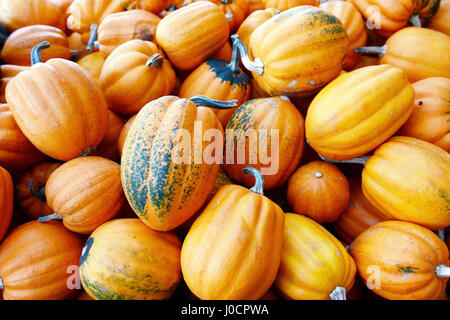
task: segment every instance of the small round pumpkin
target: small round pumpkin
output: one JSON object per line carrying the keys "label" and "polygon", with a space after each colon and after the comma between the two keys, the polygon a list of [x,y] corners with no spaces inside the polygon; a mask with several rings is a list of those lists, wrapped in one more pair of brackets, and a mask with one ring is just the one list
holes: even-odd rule
{"label": "small round pumpkin", "polygon": [[399,131],[400,135],[413,137],[430,142],[442,148],[450,153],[450,78],[435,77],[426,79],[413,83],[415,94],[414,111],[407,121]]}
{"label": "small round pumpkin", "polygon": [[50,47],[42,52],[41,57],[42,61],[45,62],[52,58],[60,58],[69,60],[71,58],[71,54],[67,37],[63,31],[55,27],[43,25],[33,25],[18,29],[9,36],[1,53],[1,58],[4,63],[15,65],[28,66],[31,64],[31,52],[34,47],[43,41],[47,41],[50,43]]}
{"label": "small round pumpkin", "polygon": [[250,165],[261,171],[265,179],[264,189],[268,190],[282,186],[296,169],[303,155],[304,143],[304,118],[287,97],[279,97],[263,98],[247,101],[236,110],[226,127],[227,133],[225,148],[224,170],[233,181],[248,187],[253,185],[252,177],[241,173],[243,169]]}
{"label": "small round pumpkin", "polygon": [[127,10],[131,11],[135,9],[141,9],[154,14],[158,14],[160,13],[170,5],[168,0],[122,0],[122,4]]}
{"label": "small round pumpkin", "polygon": [[427,27],[443,33],[449,36],[450,36],[450,24],[447,22],[450,21],[450,0],[440,0],[440,5],[438,10],[434,16],[430,19],[428,24]]}
{"label": "small round pumpkin", "polygon": [[40,217],[52,214],[54,211],[48,206],[45,194],[45,189],[47,181],[50,176],[61,164],[56,162],[45,161],[36,165],[22,174],[17,181],[15,189],[15,197],[21,212],[29,218],[34,220]]}
{"label": "small round pumpkin", "polygon": [[296,213],[305,215],[319,223],[332,222],[336,221],[343,212],[348,207],[350,198],[349,183],[345,176],[335,165],[321,161],[313,161],[299,167],[292,175],[289,180],[287,190],[287,200]]}
{"label": "small round pumpkin", "polygon": [[40,223],[36,221],[31,221],[16,228],[6,237],[0,247],[0,283],[3,288],[3,299],[8,300],[56,300],[73,299],[79,294],[79,290],[68,285],[73,277],[80,258],[83,245],[82,239],[69,231],[60,223],[55,221],[44,223]]}
{"label": "small round pumpkin", "polygon": [[139,112],[143,106],[152,101],[168,94],[174,89],[176,75],[170,63],[164,56],[163,52],[152,42],[135,39],[127,42],[121,45],[110,54],[104,63],[100,78],[100,84],[104,92],[110,108],[115,111],[122,114],[133,115]]}
{"label": "small round pumpkin", "polygon": [[94,52],[89,54],[88,54],[83,57],[77,61],[78,64],[83,67],[97,80],[99,80],[105,59],[101,53],[99,52]]}
{"label": "small round pumpkin", "polygon": [[80,276],[84,290],[95,300],[160,300],[170,298],[181,280],[180,257],[181,242],[173,232],[161,232],[155,231],[148,227],[138,219],[116,219],[102,225],[94,231],[86,242],[80,261]]}
{"label": "small round pumpkin", "polygon": [[229,31],[228,22],[222,10],[216,5],[208,1],[197,1],[172,12],[162,19],[157,28],[156,33],[156,41],[162,48],[174,66],[182,70],[189,70],[198,66],[207,59],[219,51],[228,39],[229,35]]}
{"label": "small round pumpkin", "polygon": [[6,89],[6,98],[10,109],[18,125],[26,137],[43,153],[58,160],[67,161],[81,155],[90,153],[101,141],[105,135],[108,125],[108,110],[104,94],[94,78],[83,68],[74,62],[57,58],[51,59],[45,63],[41,62],[39,52],[50,44],[46,42],[34,47],[32,54],[32,60],[33,66],[28,70],[22,72],[10,81]]}
{"label": "small round pumpkin", "polygon": [[74,159],[63,164],[52,173],[47,182],[45,188],[45,194],[49,207],[56,213],[39,219],[39,221],[46,221],[50,219],[62,219],[65,227],[71,231],[82,234],[90,234],[99,226],[116,216],[120,210],[125,199],[120,180],[120,166],[116,163],[110,160],[99,157],[89,156]]}
{"label": "small round pumpkin", "polygon": [[442,299],[445,294],[445,289],[450,273],[448,248],[442,240],[430,230],[412,223],[400,221],[384,221],[370,227],[358,236],[350,246],[349,251],[355,260],[359,273],[366,283],[370,283],[373,291],[378,295],[391,300],[423,300]]}
{"label": "small round pumpkin", "polygon": [[276,276],[279,266],[283,240],[284,214],[279,206],[263,195],[263,177],[255,168],[250,168],[244,171],[253,174],[256,181],[255,186],[250,190],[238,185],[227,185],[219,189],[207,206],[193,224],[184,241],[181,252],[181,266],[184,279],[192,292],[202,300],[255,300],[261,298],[271,286]]}
{"label": "small round pumpkin", "polygon": [[276,288],[284,297],[295,300],[344,300],[355,282],[356,266],[354,261],[339,240],[338,240],[322,226],[311,219],[297,214],[286,213],[285,217],[284,238],[280,267],[275,282]]}
{"label": "small round pumpkin", "polygon": [[252,13],[243,21],[238,30],[237,34],[246,47],[249,47],[250,38],[254,30],[259,26],[280,12],[278,9],[270,8],[262,10],[257,10]]}
{"label": "small round pumpkin", "polygon": [[13,181],[11,176],[7,170],[0,166],[0,243],[1,243],[10,225],[13,214],[14,200],[14,196]]}
{"label": "small round pumpkin", "polygon": [[124,144],[130,128],[133,122],[136,117],[136,115],[128,119],[128,120],[123,127],[120,134],[118,142],[118,148],[120,156],[122,155],[122,152]]}
{"label": "small round pumpkin", "polygon": [[320,1],[316,0],[262,0],[265,6],[265,8],[273,8],[277,9],[281,11],[285,11],[292,8],[300,6],[316,6],[318,5]]}
{"label": "small round pumpkin", "polygon": [[121,117],[111,110],[107,110],[109,111],[109,124],[107,132],[104,138],[101,143],[97,146],[96,150],[91,155],[101,157],[108,159],[112,161],[118,161],[120,158],[119,151],[117,147],[120,135],[125,123]]}
{"label": "small round pumpkin", "polygon": [[324,157],[335,160],[350,159],[365,154],[374,149],[394,134],[407,120],[413,111],[414,95],[414,90],[403,70],[389,65],[379,65],[366,67],[341,75],[324,88],[314,99],[309,107],[306,118],[306,138],[310,146]]}

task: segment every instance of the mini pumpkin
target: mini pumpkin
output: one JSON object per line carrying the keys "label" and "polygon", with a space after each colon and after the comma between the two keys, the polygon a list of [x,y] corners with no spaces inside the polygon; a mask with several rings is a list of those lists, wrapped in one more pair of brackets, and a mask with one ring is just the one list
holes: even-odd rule
{"label": "mini pumpkin", "polygon": [[118,143],[120,135],[125,124],[124,120],[117,114],[109,109],[109,124],[107,132],[104,138],[101,143],[97,146],[96,150],[91,155],[101,157],[108,159],[112,161],[118,161],[120,158],[118,147]]}
{"label": "mini pumpkin", "polygon": [[259,26],[280,12],[278,9],[270,8],[262,10],[257,10],[253,12],[243,21],[238,30],[237,34],[246,47],[248,48],[251,36],[254,30]]}
{"label": "mini pumpkin", "polygon": [[11,220],[13,215],[14,197],[13,181],[11,176],[7,170],[0,166],[0,244],[10,225]]}
{"label": "mini pumpkin", "polygon": [[4,64],[5,65],[0,65],[0,103],[4,104],[6,101],[5,93],[7,84],[8,84],[11,79],[21,72],[29,69],[29,67],[12,65]]}
{"label": "mini pumpkin", "polygon": [[86,69],[92,76],[94,79],[99,80],[105,59],[101,53],[99,52],[94,52],[89,54],[88,54],[83,57],[77,61],[78,64]]}
{"label": "mini pumpkin", "polygon": [[154,14],[158,14],[162,12],[162,11],[170,6],[169,2],[171,1],[167,0],[122,0],[122,4],[127,10],[131,11],[135,9],[141,9]]}
{"label": "mini pumpkin", "polygon": [[300,6],[318,6],[320,1],[316,0],[262,0],[265,6],[265,8],[273,8],[277,9],[281,11],[285,11],[292,8]]}
{"label": "mini pumpkin", "polygon": [[263,1],[264,0],[248,0],[249,4],[249,14],[253,13],[255,11],[259,10],[263,10],[265,9],[265,5]]}
{"label": "mini pumpkin", "polygon": [[218,5],[222,9],[226,16],[229,23],[230,33],[231,34],[235,33],[239,27],[248,15],[249,13],[249,4],[248,0],[221,0],[217,1],[211,1]]}

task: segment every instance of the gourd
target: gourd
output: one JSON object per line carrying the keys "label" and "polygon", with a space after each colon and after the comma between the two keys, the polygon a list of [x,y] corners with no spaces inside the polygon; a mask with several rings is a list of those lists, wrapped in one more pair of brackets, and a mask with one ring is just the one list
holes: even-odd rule
{"label": "gourd", "polygon": [[88,54],[83,57],[77,61],[78,64],[86,69],[92,76],[94,79],[99,80],[103,65],[106,59],[104,58],[100,52],[94,52],[89,54]]}
{"label": "gourd", "polygon": [[221,8],[227,18],[229,25],[230,30],[230,34],[234,34],[245,19],[249,13],[249,2],[246,0],[215,0],[211,2],[213,2]]}
{"label": "gourd", "polygon": [[29,69],[29,67],[12,65],[5,64],[3,65],[0,64],[0,103],[5,104],[6,104],[6,99],[5,95],[6,87],[10,80],[16,76],[19,73],[25,70]]}
{"label": "gourd", "polygon": [[10,225],[11,220],[13,215],[14,199],[13,182],[12,178],[10,174],[7,170],[0,166],[0,244],[3,239]]}
{"label": "gourd", "polygon": [[251,13],[242,23],[237,31],[237,34],[246,47],[248,48],[251,36],[254,30],[259,26],[280,12],[278,9],[270,8],[262,10],[257,10]]}

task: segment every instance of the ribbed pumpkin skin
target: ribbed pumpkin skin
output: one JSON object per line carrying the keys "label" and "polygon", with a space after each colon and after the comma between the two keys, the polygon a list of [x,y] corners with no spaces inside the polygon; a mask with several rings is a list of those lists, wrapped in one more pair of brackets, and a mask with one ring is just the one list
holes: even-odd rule
{"label": "ribbed pumpkin skin", "polygon": [[116,163],[107,159],[99,157],[90,156],[74,159],[65,163],[54,171],[48,179],[45,189],[45,193],[49,206],[58,214],[64,218],[63,222],[66,228],[74,232],[84,234],[89,234],[101,225],[117,215],[125,199],[120,179],[120,166]]}
{"label": "ribbed pumpkin skin", "polygon": [[362,192],[361,185],[361,179],[357,178],[349,178],[350,190],[350,202],[347,208],[333,224],[333,228],[345,243],[351,243],[360,233],[364,231],[372,225],[385,220],[382,215],[365,197]]}
{"label": "ribbed pumpkin skin", "polygon": [[252,60],[256,57],[260,58],[265,68],[262,76],[252,73],[261,88],[272,96],[281,95],[306,95],[316,91],[338,76],[341,71],[349,45],[349,40],[343,25],[337,18],[315,7],[309,6],[301,6],[284,11],[268,20],[258,27],[251,35],[249,46],[249,55]]}
{"label": "ribbed pumpkin skin", "polygon": [[[122,114],[132,115],[138,113],[144,105],[163,96],[170,94],[174,87],[176,75],[169,61],[164,58],[164,54],[153,42],[140,40],[135,39],[127,42],[121,45],[112,52],[108,57],[104,63],[100,78],[100,84],[104,92],[110,108],[115,111]],[[163,58],[162,66],[147,66],[146,61],[155,54],[160,54]]]}
{"label": "ribbed pumpkin skin", "polygon": [[435,144],[450,153],[450,79],[439,77],[429,78],[414,83],[415,97],[414,110],[412,114],[399,132],[400,135],[409,136],[417,138]]}
{"label": "ribbed pumpkin skin", "polygon": [[61,59],[52,59],[45,63],[38,63],[29,70],[22,72],[10,81],[6,90],[6,98],[15,120],[26,137],[43,153],[58,160],[67,161],[76,157],[90,150],[99,144],[105,135],[108,125],[108,111],[106,101],[103,93],[95,80],[89,73],[76,63]]}
{"label": "ribbed pumpkin skin", "polygon": [[439,9],[436,14],[432,17],[427,26],[427,27],[446,34],[446,35],[450,36],[450,24],[447,22],[450,21],[450,0],[441,0],[440,3]]}
{"label": "ribbed pumpkin skin", "polygon": [[[215,100],[224,101],[237,100],[238,107],[250,98],[251,90],[251,80],[249,76],[240,69],[237,74],[227,67],[229,63],[224,60],[220,60],[210,59],[195,69],[185,80],[180,88],[179,97],[184,98],[190,98],[200,94]],[[237,108],[227,110],[218,110],[212,109],[215,113],[224,128]]]}
{"label": "ribbed pumpkin skin", "polygon": [[14,200],[13,181],[11,176],[7,170],[0,166],[0,244],[9,227],[12,218],[13,212]]}
{"label": "ribbed pumpkin skin", "polygon": [[313,100],[308,110],[306,118],[306,138],[310,146],[323,156],[330,159],[339,160],[350,159],[365,154],[378,146],[394,134],[407,120],[413,110],[414,91],[405,74],[401,69],[387,65],[366,67],[341,75],[322,90]]}
{"label": "ribbed pumpkin skin", "polygon": [[362,173],[362,190],[367,199],[387,218],[394,220],[400,220],[412,222],[434,230],[442,229],[450,225],[449,205],[450,185],[450,155],[442,149],[430,143],[410,137],[397,136],[392,138],[377,149],[367,162]]}
{"label": "ribbed pumpkin skin", "polygon": [[132,123],[136,117],[136,115],[132,117],[126,122],[121,131],[118,142],[118,148],[120,156],[122,155],[122,152],[125,141]]}
{"label": "ribbed pumpkin skin", "polygon": [[114,161],[120,160],[120,156],[118,148],[118,143],[121,132],[125,124],[124,120],[120,116],[113,112],[114,111],[109,110],[109,124],[107,132],[103,140],[92,154],[93,156],[97,156],[105,158]]}
{"label": "ribbed pumpkin skin", "polygon": [[101,54],[100,52],[93,52],[95,53],[88,54],[83,57],[77,61],[78,64],[84,68],[97,80],[99,80],[103,65],[105,61],[105,59]]}
{"label": "ribbed pumpkin skin", "polygon": [[273,283],[279,266],[283,238],[284,214],[280,207],[264,196],[237,185],[228,185],[221,188],[193,224],[184,241],[181,253],[181,265],[184,279],[192,292],[202,300],[255,300],[264,295]]}
{"label": "ribbed pumpkin skin", "polygon": [[217,53],[212,56],[211,59],[216,59],[221,60],[230,61],[232,57],[232,48],[229,42],[227,41]]}
{"label": "ribbed pumpkin skin", "polygon": [[67,6],[66,1],[42,0],[22,0],[18,1],[1,1],[0,6],[0,23],[4,24],[7,28],[11,31],[27,26],[40,24],[53,26],[62,30],[65,30],[65,11]]}
{"label": "ribbed pumpkin skin", "polygon": [[445,293],[445,289],[448,278],[438,278],[434,272],[437,265],[442,264],[449,266],[449,253],[445,243],[429,230],[415,224],[401,221],[385,221],[372,226],[358,236],[348,249],[356,262],[359,273],[366,282],[369,277],[374,275],[372,266],[378,266],[380,289],[372,289],[376,294],[391,300],[424,300],[441,299]]}
{"label": "ribbed pumpkin skin", "polygon": [[[261,168],[269,169],[272,165],[275,170],[275,174],[268,175],[263,173],[265,182],[263,189],[267,190],[282,186],[298,166],[303,154],[304,144],[304,120],[302,115],[286,97],[272,97],[250,100],[242,105],[235,111],[226,128],[228,130],[234,130],[234,146],[226,144],[226,148],[232,151],[229,157],[226,150],[223,168],[232,180],[249,187],[253,186],[255,178],[242,172],[245,167],[251,166],[261,171]],[[278,130],[278,151],[273,145],[276,141],[272,141],[272,130]],[[245,134],[252,128],[255,132],[255,139],[245,138]],[[275,163],[266,163],[270,160],[275,161],[278,156],[278,171],[275,167]],[[240,163],[239,158],[240,154],[246,155],[244,163]],[[251,159],[250,152],[255,153],[256,164]],[[250,141],[245,143],[245,151],[238,141]],[[266,134],[262,133],[261,129],[267,129]],[[272,147],[276,154],[271,156]],[[263,159],[265,155],[272,157],[267,159]],[[250,146],[252,140],[256,142]],[[264,151],[261,155],[260,148]]]}
{"label": "ribbed pumpkin skin", "polygon": [[2,104],[6,103],[6,99],[5,95],[6,87],[10,80],[16,76],[19,73],[28,69],[30,67],[11,65],[6,64],[4,65],[0,65],[0,103]]}
{"label": "ribbed pumpkin skin", "polygon": [[343,1],[330,1],[320,5],[319,8],[332,15],[336,16],[343,24],[349,39],[349,46],[347,56],[343,68],[347,70],[355,66],[359,61],[361,54],[354,52],[355,47],[362,47],[366,45],[367,38],[366,25],[361,15],[356,7],[349,2]]}
{"label": "ribbed pumpkin skin", "polygon": [[16,228],[7,236],[0,247],[0,276],[4,282],[3,299],[8,300],[57,300],[72,299],[78,295],[79,290],[69,289],[68,284],[73,273],[69,272],[69,267],[76,267],[80,258],[83,245],[82,239],[69,231],[60,223],[55,221],[43,223],[31,221]]}
{"label": "ribbed pumpkin skin", "polygon": [[229,22],[230,34],[235,34],[238,29],[249,13],[249,4],[248,0],[231,0],[230,4],[225,4],[220,1],[215,0],[214,2],[222,9],[225,14],[232,14],[232,18]]}
{"label": "ribbed pumpkin skin", "polygon": [[309,163],[301,166],[291,175],[288,183],[287,194],[287,200],[296,213],[305,215],[319,223],[332,222],[336,221],[343,211],[348,207],[350,198],[349,183],[345,176],[335,165],[321,161],[313,161]]}
{"label": "ribbed pumpkin skin", "polygon": [[245,45],[248,48],[251,36],[254,30],[263,23],[271,18],[277,14],[277,9],[271,8],[266,8],[268,9],[254,11],[243,21],[238,30],[237,33],[240,39]]}
{"label": "ribbed pumpkin skin", "polygon": [[387,51],[380,61],[381,64],[389,64],[403,69],[406,73],[411,83],[431,77],[443,77],[450,78],[450,55],[442,54],[445,52],[450,52],[450,37],[440,32],[426,28],[409,27],[401,30],[394,34],[386,41]]}
{"label": "ribbed pumpkin skin", "polygon": [[[180,129],[186,129],[194,140],[194,121],[202,121],[201,137],[206,130],[216,129],[223,133],[222,126],[213,112],[208,108],[196,106],[192,101],[171,96],[167,96],[151,102],[142,109],[130,127],[122,152],[121,176],[125,194],[132,208],[145,224],[158,231],[170,231],[187,220],[201,208],[213,188],[219,168],[219,162],[215,161],[211,164],[207,164],[203,158],[198,157],[199,152],[191,152],[181,157],[182,145],[176,136],[182,132]],[[203,140],[202,151],[211,143]],[[178,159],[174,159],[175,152],[171,151],[176,147],[178,151],[177,155]],[[195,147],[192,139],[190,145]]]}
{"label": "ribbed pumpkin skin", "polygon": [[9,108],[6,104],[0,104],[0,165],[12,172],[18,172],[23,170],[44,159],[45,155],[40,152],[34,146],[24,135],[16,123]]}
{"label": "ribbed pumpkin skin", "polygon": [[104,224],[94,231],[86,243],[83,254],[80,260],[80,277],[84,288],[91,297],[97,300],[157,300],[168,299],[173,293],[181,279],[180,258],[181,243],[175,234],[168,232],[160,232],[150,229],[138,219],[117,219]]}
{"label": "ribbed pumpkin skin", "polygon": [[153,13],[143,10],[131,10],[129,11],[115,13],[107,16],[100,25],[98,31],[98,41],[100,45],[99,52],[106,58],[120,45],[130,40],[137,39],[147,41],[153,41],[156,32],[156,28],[161,19]]}
{"label": "ribbed pumpkin skin", "polygon": [[308,5],[311,6],[316,6],[320,3],[319,2],[318,0],[262,0],[265,6],[265,8],[273,8],[277,9],[281,11],[284,11],[295,7]]}
{"label": "ribbed pumpkin skin", "polygon": [[275,282],[275,286],[284,297],[295,300],[330,300],[329,294],[338,286],[345,288],[347,293],[353,287],[356,271],[356,266],[354,261],[339,240],[338,240],[322,226],[311,219],[297,214],[286,213],[285,217],[284,238],[280,267]]}
{"label": "ribbed pumpkin skin", "polygon": [[183,70],[189,70],[194,68],[213,55],[223,46],[228,39],[229,35],[229,31],[228,22],[223,12],[219,7],[212,3],[207,1],[199,1],[181,8],[170,13],[160,21],[156,31],[156,41],[162,48],[167,55],[173,65],[177,68]]}
{"label": "ribbed pumpkin skin", "polygon": [[15,188],[15,197],[21,212],[29,218],[34,220],[51,214],[55,212],[48,206],[47,201],[43,201],[31,193],[29,183],[33,182],[34,191],[38,192],[45,197],[45,186],[50,175],[61,165],[60,163],[45,161],[35,166],[22,174],[17,181]]}
{"label": "ribbed pumpkin skin", "polygon": [[122,0],[122,4],[127,10],[140,9],[156,14],[160,13],[165,9],[170,6],[170,5],[168,0]]}
{"label": "ribbed pumpkin skin", "polygon": [[263,1],[264,0],[248,0],[249,4],[249,14],[253,13],[255,11],[259,10],[263,10],[265,9],[265,5]]}
{"label": "ribbed pumpkin skin", "polygon": [[52,58],[60,58],[69,60],[71,56],[68,39],[63,31],[54,27],[43,25],[34,25],[18,29],[9,36],[1,53],[1,58],[4,63],[15,65],[29,66],[31,63],[30,55],[33,47],[45,41],[50,42],[50,47],[47,49],[42,51],[41,56],[43,63]]}

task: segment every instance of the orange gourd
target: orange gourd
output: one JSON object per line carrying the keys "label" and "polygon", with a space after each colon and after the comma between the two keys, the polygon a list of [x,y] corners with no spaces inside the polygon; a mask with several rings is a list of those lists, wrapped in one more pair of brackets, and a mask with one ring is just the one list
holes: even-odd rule
{"label": "orange gourd", "polygon": [[216,0],[212,2],[214,2],[222,9],[225,14],[228,21],[230,30],[230,34],[234,34],[238,29],[249,13],[249,4],[248,0],[222,0],[216,1]]}
{"label": "orange gourd", "polygon": [[315,6],[319,5],[319,1],[317,0],[262,0],[265,6],[265,8],[273,8],[277,9],[281,11],[285,11],[292,8],[300,6]]}
{"label": "orange gourd", "polygon": [[0,166],[0,244],[3,239],[10,225],[13,213],[14,201],[13,181],[11,176],[7,170]]}
{"label": "orange gourd", "polygon": [[130,11],[136,9],[141,9],[154,14],[158,14],[160,13],[170,5],[168,0],[122,0],[122,3],[125,8]]}
{"label": "orange gourd", "polygon": [[231,61],[232,55],[232,48],[229,42],[227,41],[221,49],[215,54],[210,58],[212,59],[216,59],[228,61]]}
{"label": "orange gourd", "polygon": [[428,25],[427,23],[427,27],[446,34],[446,35],[450,36],[450,23],[449,25],[450,17],[450,0],[440,0],[440,5],[438,10],[434,16],[430,19]]}
{"label": "orange gourd", "polygon": [[77,61],[78,64],[83,67],[97,80],[99,80],[105,59],[100,52],[95,52],[86,55]]}
{"label": "orange gourd", "polygon": [[280,12],[278,9],[270,8],[262,10],[257,10],[252,13],[243,21],[238,30],[237,34],[246,47],[248,48],[251,36],[254,30],[259,26]]}
{"label": "orange gourd", "polygon": [[118,143],[121,132],[125,124],[124,120],[118,115],[114,111],[109,110],[109,124],[107,132],[103,140],[92,154],[92,156],[96,156],[101,157],[108,159],[112,161],[119,161],[120,157],[118,147]]}

